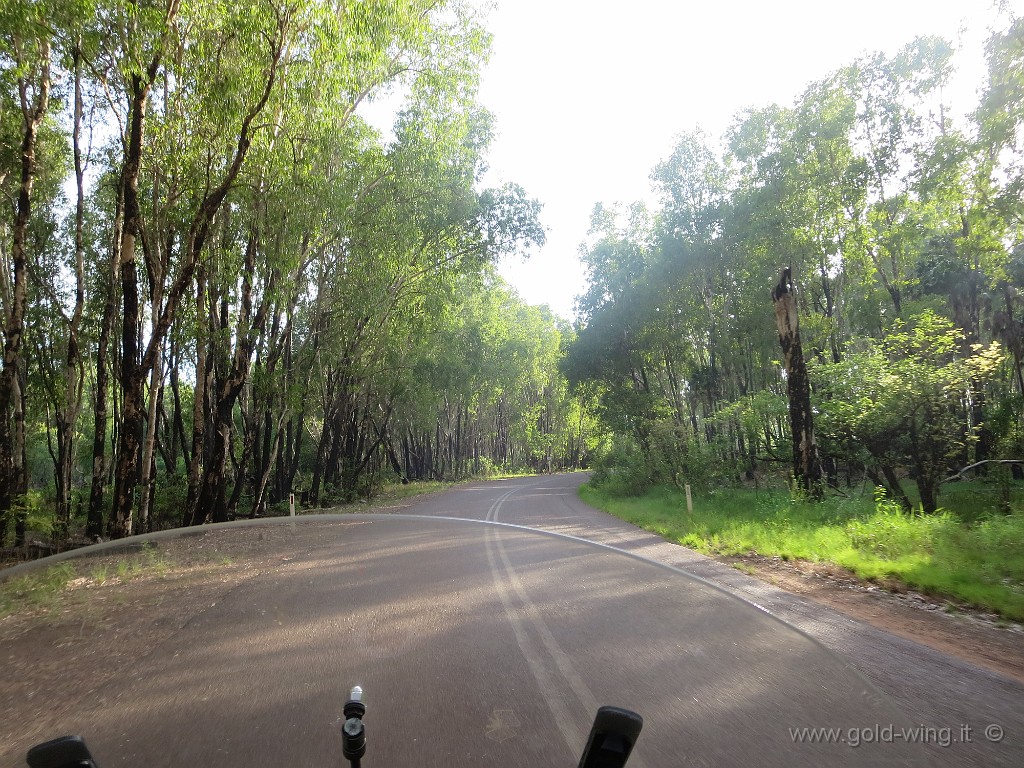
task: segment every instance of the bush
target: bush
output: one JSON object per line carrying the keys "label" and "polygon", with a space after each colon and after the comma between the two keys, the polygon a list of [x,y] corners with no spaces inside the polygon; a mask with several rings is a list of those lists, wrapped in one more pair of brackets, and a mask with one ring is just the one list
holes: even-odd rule
{"label": "bush", "polygon": [[[26,532],[34,532],[45,535],[50,533],[53,520],[53,507],[52,500],[47,499],[43,492],[30,489],[27,493],[13,497],[8,519],[7,535],[13,537],[18,520],[24,520]],[[0,541],[0,546],[4,545],[5,541]]]}
{"label": "bush", "polygon": [[642,455],[633,441],[617,435],[613,440],[609,450],[595,460],[591,478],[591,482],[609,496],[616,497],[639,496],[653,485],[650,473]]}
{"label": "bush", "polygon": [[188,491],[188,478],[183,474],[166,475],[162,474],[155,478],[153,504],[149,525],[152,531],[164,530],[181,526],[182,516],[186,506]]}
{"label": "bush", "polygon": [[713,483],[725,480],[729,474],[715,454],[713,448],[689,440],[684,431],[667,422],[660,422],[650,425],[646,455],[632,438],[615,435],[608,450],[595,459],[591,481],[609,495],[621,497],[642,495],[652,488],[660,486],[674,486],[681,489],[686,483],[696,488],[706,488]]}
{"label": "bush", "polygon": [[944,538],[949,537],[959,524],[952,514],[945,511],[930,515],[915,515],[907,512],[896,502],[886,500],[878,502],[875,514],[865,519],[850,520],[846,525],[846,532],[853,547],[858,550],[888,560],[896,560],[908,556],[934,553],[937,545]]}

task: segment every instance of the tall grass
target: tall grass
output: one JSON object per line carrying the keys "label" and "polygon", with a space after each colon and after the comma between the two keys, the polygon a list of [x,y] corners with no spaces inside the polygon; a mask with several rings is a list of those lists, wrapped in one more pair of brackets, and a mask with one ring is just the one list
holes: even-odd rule
{"label": "tall grass", "polygon": [[640,497],[617,498],[587,484],[581,490],[582,498],[595,506],[675,542],[707,554],[742,555],[753,553],[785,559],[835,563],[868,580],[893,579],[921,592],[954,599],[997,613],[1009,620],[1024,621],[1024,513],[995,514],[967,523],[948,510],[929,516],[908,513],[886,499],[832,499],[819,504],[794,500],[787,493],[719,490],[695,498],[693,514],[687,513],[684,496],[674,489],[657,488]]}

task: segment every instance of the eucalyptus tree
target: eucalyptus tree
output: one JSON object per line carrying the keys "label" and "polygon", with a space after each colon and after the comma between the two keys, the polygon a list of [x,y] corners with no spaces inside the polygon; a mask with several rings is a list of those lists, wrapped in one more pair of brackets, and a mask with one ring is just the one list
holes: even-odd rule
{"label": "eucalyptus tree", "polygon": [[[654,222],[644,206],[635,204],[627,212],[596,205],[592,216],[589,242],[581,253],[592,287],[577,303],[586,324],[579,329],[563,360],[563,371],[574,389],[584,382],[598,382],[601,418],[618,434],[628,436],[638,446],[649,468],[655,472],[662,457],[682,455],[674,438],[667,452],[660,450],[661,425],[681,421],[681,405],[674,397],[684,389],[674,374],[674,362],[662,345],[660,318],[671,328],[676,322],[674,301],[664,302],[663,286],[672,285],[659,276],[659,253]],[[670,390],[666,393],[661,373],[666,367]]]}
{"label": "eucalyptus tree", "polygon": [[[163,340],[195,272],[219,211],[238,178],[260,125],[256,121],[267,107],[293,46],[300,47],[309,9],[294,5],[255,2],[230,6],[189,6],[192,24],[175,25],[178,8],[171,4],[162,23],[161,44],[149,52],[145,75],[131,74],[131,118],[122,176],[125,200],[124,226],[120,246],[120,271],[123,302],[121,380],[123,404],[115,480],[115,503],[110,529],[115,536],[130,534],[144,418],[143,383],[161,355]],[[207,153],[199,182],[186,197],[178,266],[173,276],[167,274],[152,248],[146,253],[156,318],[144,349],[139,348],[140,302],[138,292],[135,245],[143,223],[137,192],[138,170],[142,157],[142,132],[149,92],[161,68],[164,36],[177,29],[186,30],[194,37],[179,43],[184,52],[180,69],[173,72],[181,87],[191,87],[209,140],[225,149]],[[215,50],[221,52],[212,71],[200,76]]]}
{"label": "eucalyptus tree", "polygon": [[[73,75],[72,116],[72,142],[75,188],[75,204],[73,230],[73,249],[74,299],[70,315],[61,312],[67,332],[67,346],[64,358],[64,400],[57,408],[57,439],[59,459],[56,473],[57,503],[55,513],[55,532],[58,539],[67,537],[71,516],[71,490],[75,449],[74,439],[83,396],[85,374],[82,336],[82,325],[86,302],[85,289],[86,284],[85,265],[86,254],[85,215],[86,200],[85,177],[91,147],[84,134],[87,130],[91,133],[91,119],[86,126],[84,59],[87,54],[83,42],[86,34],[78,33],[65,57],[71,60],[65,63]],[[92,10],[91,3],[80,6],[87,18]]]}
{"label": "eucalyptus tree", "polygon": [[783,353],[783,364],[786,375],[789,417],[791,428],[794,480],[799,488],[813,498],[820,500],[824,494],[821,485],[823,474],[814,426],[814,417],[810,396],[810,385],[799,326],[799,313],[790,268],[782,269],[779,282],[772,292],[780,345]]}
{"label": "eucalyptus tree", "polygon": [[[340,357],[343,365],[355,358],[366,337],[386,326],[379,315],[364,319],[359,312],[379,309],[373,300],[399,300],[349,282],[357,272],[376,278],[380,273],[379,251],[387,248],[386,233],[378,237],[360,217],[379,217],[380,213],[364,201],[380,185],[393,185],[397,170],[387,165],[352,115],[363,98],[398,81],[408,71],[421,73],[412,81],[413,92],[427,90],[420,81],[430,77],[435,95],[465,87],[453,80],[474,78],[487,38],[459,8],[413,2],[396,5],[355,4],[315,17],[313,29],[285,63],[279,95],[271,105],[275,121],[255,159],[249,190],[238,196],[239,211],[231,213],[242,229],[229,237],[239,266],[254,268],[261,285],[235,280],[230,254],[219,260],[218,274],[209,284],[220,307],[207,352],[214,372],[212,454],[206,457],[200,487],[190,497],[188,519],[199,523],[210,509],[218,520],[227,515],[225,463],[233,430],[236,400],[245,393],[254,354],[272,317],[277,321],[284,306],[293,314],[306,284],[305,270],[312,270],[311,334],[305,354],[315,358],[332,334],[350,334]],[[325,422],[333,453],[340,450],[341,425],[350,414],[342,408],[352,391],[345,387],[332,393]],[[310,209],[322,206],[324,217],[286,213],[284,208],[295,203],[296,194],[308,197]],[[256,430],[251,422],[244,429],[242,465],[255,449]],[[344,313],[355,302],[364,307],[349,317]],[[234,333],[227,333],[228,315],[234,316]],[[268,359],[276,365],[281,353],[271,350]],[[238,477],[232,499],[238,498],[242,477]],[[194,428],[201,429],[198,404]],[[264,485],[267,466],[263,464],[260,484]],[[436,150],[445,149],[438,133]],[[192,465],[201,459],[194,449]],[[189,486],[196,489],[195,471]],[[277,343],[290,336],[280,334]]]}
{"label": "eucalyptus tree", "polygon": [[567,383],[557,367],[563,348],[563,339],[570,329],[556,321],[555,317],[546,306],[534,307],[523,305],[515,317],[514,327],[518,338],[517,350],[523,372],[515,382],[515,391],[522,402],[517,421],[521,426],[522,457],[524,462],[539,471],[552,471],[570,466],[571,442],[577,436],[572,431],[579,426],[569,422],[575,404],[570,395]]}
{"label": "eucalyptus tree", "polygon": [[921,507],[926,514],[937,511],[939,487],[964,443],[977,438],[978,425],[966,425],[958,395],[977,382],[993,377],[1004,355],[998,342],[977,349],[972,357],[962,357],[959,352],[961,332],[952,322],[928,310],[906,322],[898,321],[884,340],[865,343],[840,363],[821,366],[815,371],[822,395],[818,404],[826,427],[847,450],[866,451],[869,473],[908,509],[911,504],[892,466],[906,465],[918,488]]}
{"label": "eucalyptus tree", "polygon": [[22,2],[5,3],[0,13],[0,23],[5,31],[0,47],[0,110],[0,130],[4,141],[0,185],[10,177],[15,201],[12,220],[3,227],[11,236],[10,252],[3,251],[3,262],[0,266],[0,298],[3,304],[4,340],[2,367],[0,371],[0,540],[4,534],[14,497],[27,491],[22,459],[25,443],[24,411],[22,407],[21,374],[24,364],[25,317],[28,304],[28,234],[33,211],[35,182],[40,168],[40,139],[45,120],[49,115],[54,66],[52,33],[46,25],[53,9],[50,3]]}
{"label": "eucalyptus tree", "polygon": [[402,439],[390,450],[392,467],[405,477],[447,479],[500,470],[544,470],[571,465],[571,429],[580,440],[588,438],[571,407],[573,403],[557,365],[566,328],[544,307],[531,307],[488,268],[481,273],[460,275],[445,294],[435,294],[422,332],[405,353],[407,375],[393,415],[393,435]]}
{"label": "eucalyptus tree", "polygon": [[[771,357],[771,336],[762,330],[765,301],[753,299],[744,283],[761,266],[745,254],[743,240],[735,230],[742,220],[733,201],[730,169],[706,136],[698,132],[680,136],[670,156],[651,173],[662,206],[651,217],[640,216],[636,207],[624,228],[607,208],[596,209],[591,243],[583,255],[591,268],[591,290],[580,301],[591,312],[569,351],[568,369],[573,380],[596,378],[602,381],[603,412],[614,422],[623,417],[655,475],[668,465],[668,479],[685,468],[675,460],[699,445],[714,443],[731,460],[754,450],[744,435],[716,416],[725,404],[764,384],[763,364]],[[718,435],[723,422],[727,435]]]}
{"label": "eucalyptus tree", "polygon": [[986,161],[993,172],[997,172],[1001,183],[993,201],[1000,213],[1010,220],[1013,230],[1018,232],[1024,221],[1024,164],[1021,153],[1024,143],[1024,52],[1021,47],[1021,39],[1024,34],[1024,17],[1010,17],[1006,30],[993,33],[986,46],[988,73],[979,108],[975,116],[978,123],[979,137]]}
{"label": "eucalyptus tree", "polygon": [[[1020,240],[1020,167],[1014,158],[1016,143],[1014,126],[1024,103],[1014,92],[1014,61],[1019,62],[1019,22],[1011,20],[1007,31],[993,33],[988,45],[989,70],[988,83],[981,93],[981,102],[968,125],[957,125],[947,118],[935,125],[934,136],[919,156],[913,187],[926,214],[926,241],[916,262],[917,298],[923,303],[940,296],[946,303],[948,314],[959,330],[960,357],[969,360],[990,337],[990,330],[1001,328],[996,312],[1010,277],[1011,248]],[[993,429],[997,412],[1004,411],[999,392],[990,392],[990,379],[971,379],[965,398],[967,411],[959,459],[963,463],[988,459],[998,438]],[[1012,351],[1012,339],[1004,336]]]}
{"label": "eucalyptus tree", "polygon": [[[351,215],[355,225],[338,246],[329,272],[318,283],[318,298],[329,308],[330,322],[321,348],[334,350],[322,365],[323,424],[309,493],[317,498],[322,478],[349,493],[373,451],[381,445],[394,400],[393,386],[387,384],[397,363],[391,356],[407,347],[423,329],[423,313],[434,297],[444,295],[451,282],[508,252],[541,240],[544,235],[536,220],[537,206],[517,187],[479,192],[472,189],[489,133],[489,118],[471,103],[460,108],[436,102],[436,93],[430,101],[405,112],[398,121],[395,144],[381,157],[382,174],[356,201]],[[374,417],[368,409],[380,404],[384,411]]]}
{"label": "eucalyptus tree", "polygon": [[[944,103],[944,88],[951,77],[952,46],[941,38],[918,38],[891,57],[878,53],[860,58],[848,68],[852,92],[857,104],[857,118],[853,128],[854,147],[863,159],[867,206],[859,218],[864,226],[861,244],[849,254],[849,266],[861,288],[860,311],[860,327],[868,332],[881,333],[886,323],[882,317],[902,317],[906,297],[916,283],[916,266],[926,246],[928,232],[934,223],[934,213],[916,185],[922,159],[934,154],[936,141],[947,129],[949,104]],[[878,282],[888,295],[892,312],[886,313],[884,304],[869,292]]]}
{"label": "eucalyptus tree", "polygon": [[32,210],[34,184],[37,171],[40,128],[48,113],[51,85],[51,40],[43,24],[47,12],[45,6],[26,3],[12,3],[4,6],[0,22],[9,33],[5,34],[0,52],[0,76],[4,85],[3,104],[3,130],[6,147],[1,182],[9,176],[17,182],[13,219],[8,225],[12,240],[10,253],[4,255],[2,293],[4,316],[4,343],[3,366],[0,370],[0,527],[0,534],[4,533],[14,493],[24,492],[23,483],[16,471],[16,462],[24,443],[24,426],[12,425],[11,414],[20,399],[19,376],[23,354],[24,321],[28,296],[27,236]]}
{"label": "eucalyptus tree", "polygon": [[451,282],[443,292],[436,292],[426,308],[424,324],[410,342],[406,357],[409,375],[397,404],[394,420],[396,434],[401,435],[399,472],[416,479],[462,477],[472,472],[486,472],[491,461],[496,466],[507,465],[508,434],[498,401],[505,395],[500,379],[512,365],[503,366],[499,350],[507,338],[512,308],[509,295],[493,288],[477,275],[466,274]]}
{"label": "eucalyptus tree", "polygon": [[[679,136],[670,156],[658,165],[650,176],[660,196],[661,207],[656,218],[658,250],[650,283],[661,287],[662,294],[655,308],[659,310],[651,322],[661,325],[660,320],[670,321],[664,343],[669,346],[676,330],[674,320],[684,315],[694,328],[700,328],[700,338],[692,338],[694,357],[690,380],[709,384],[709,408],[713,410],[719,398],[715,393],[720,374],[719,365],[723,345],[731,335],[728,325],[735,315],[731,308],[734,293],[730,288],[733,266],[723,228],[723,216],[728,188],[728,173],[724,163],[711,147],[707,135],[697,133]],[[667,347],[664,355],[674,398],[682,389],[676,369],[687,366],[690,361],[669,355]]]}
{"label": "eucalyptus tree", "polygon": [[[683,412],[679,403],[685,390],[694,435],[716,440],[717,412],[726,403],[748,395],[770,383],[771,368],[767,364],[776,354],[774,341],[765,320],[764,294],[756,287],[770,285],[776,269],[756,252],[759,245],[743,196],[735,187],[738,181],[731,156],[721,157],[704,134],[681,135],[669,159],[657,166],[652,176],[663,203],[657,215],[660,250],[653,284],[660,286],[661,299],[651,323],[661,328],[671,395],[681,418]],[[736,435],[738,453],[750,455],[754,448],[741,433]]]}
{"label": "eucalyptus tree", "polygon": [[[59,546],[67,539],[72,512],[72,489],[77,461],[78,422],[85,392],[85,359],[91,334],[87,324],[87,289],[91,287],[86,263],[100,260],[87,228],[87,203],[86,174],[95,150],[93,139],[97,126],[97,111],[93,104],[97,96],[97,84],[86,68],[96,51],[95,2],[64,3],[59,9],[51,7],[48,21],[53,34],[54,63],[58,76],[54,94],[64,104],[63,113],[70,112],[70,138],[62,134],[56,139],[61,155],[66,154],[65,139],[70,142],[70,172],[66,162],[57,165],[49,183],[54,189],[67,173],[74,181],[73,207],[46,249],[40,237],[33,269],[35,317],[40,329],[34,336],[34,348],[38,351],[32,365],[39,373],[48,402],[47,413],[52,412],[54,440],[50,439],[50,424],[46,425],[48,442],[54,462],[55,500],[53,534]],[[56,370],[58,360],[63,370]]]}

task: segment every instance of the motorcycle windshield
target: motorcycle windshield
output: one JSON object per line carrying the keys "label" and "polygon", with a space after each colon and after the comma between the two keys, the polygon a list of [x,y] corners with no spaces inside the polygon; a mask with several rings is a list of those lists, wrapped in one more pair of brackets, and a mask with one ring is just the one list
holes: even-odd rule
{"label": "motorcycle windshield", "polygon": [[[681,766],[873,766],[926,764],[929,752],[914,731],[919,728],[848,665],[816,642],[756,607],[681,571],[591,542],[515,526],[432,517],[365,515],[275,525],[252,544],[274,548],[274,564],[231,590],[136,662],[129,673],[108,681],[65,728],[84,735],[100,765],[169,766],[341,766],[342,705],[355,684],[364,690],[367,749],[362,766],[553,766],[577,766],[598,706],[608,704],[637,711],[645,722],[628,766],[662,768]],[[204,537],[239,536],[239,529],[204,531]]]}

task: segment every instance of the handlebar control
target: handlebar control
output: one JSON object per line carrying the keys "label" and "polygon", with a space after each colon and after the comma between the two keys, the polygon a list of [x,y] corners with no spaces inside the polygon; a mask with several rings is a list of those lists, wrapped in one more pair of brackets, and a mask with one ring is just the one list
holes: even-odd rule
{"label": "handlebar control", "polygon": [[98,768],[83,739],[78,736],[65,736],[36,745],[29,750],[26,759],[30,768]]}
{"label": "handlebar control", "polygon": [[[619,707],[602,706],[597,713],[578,768],[624,768],[643,726],[643,719],[639,714]],[[66,736],[33,746],[26,757],[29,768],[99,768],[80,736]],[[343,754],[353,768],[360,768],[360,762],[366,751],[365,728],[362,719],[366,711],[361,687],[354,686],[343,709],[345,720],[342,730]]]}
{"label": "handlebar control", "polygon": [[352,768],[360,768],[360,762],[366,751],[366,745],[365,730],[362,719],[365,714],[366,708],[362,701],[362,688],[357,685],[352,688],[349,699],[344,706],[343,711],[345,722],[342,728],[342,738],[343,756],[350,761]]}
{"label": "handlebar control", "polygon": [[578,768],[622,768],[626,763],[642,728],[643,720],[639,714],[626,709],[610,706],[601,706],[597,713],[583,754],[580,761]]}

